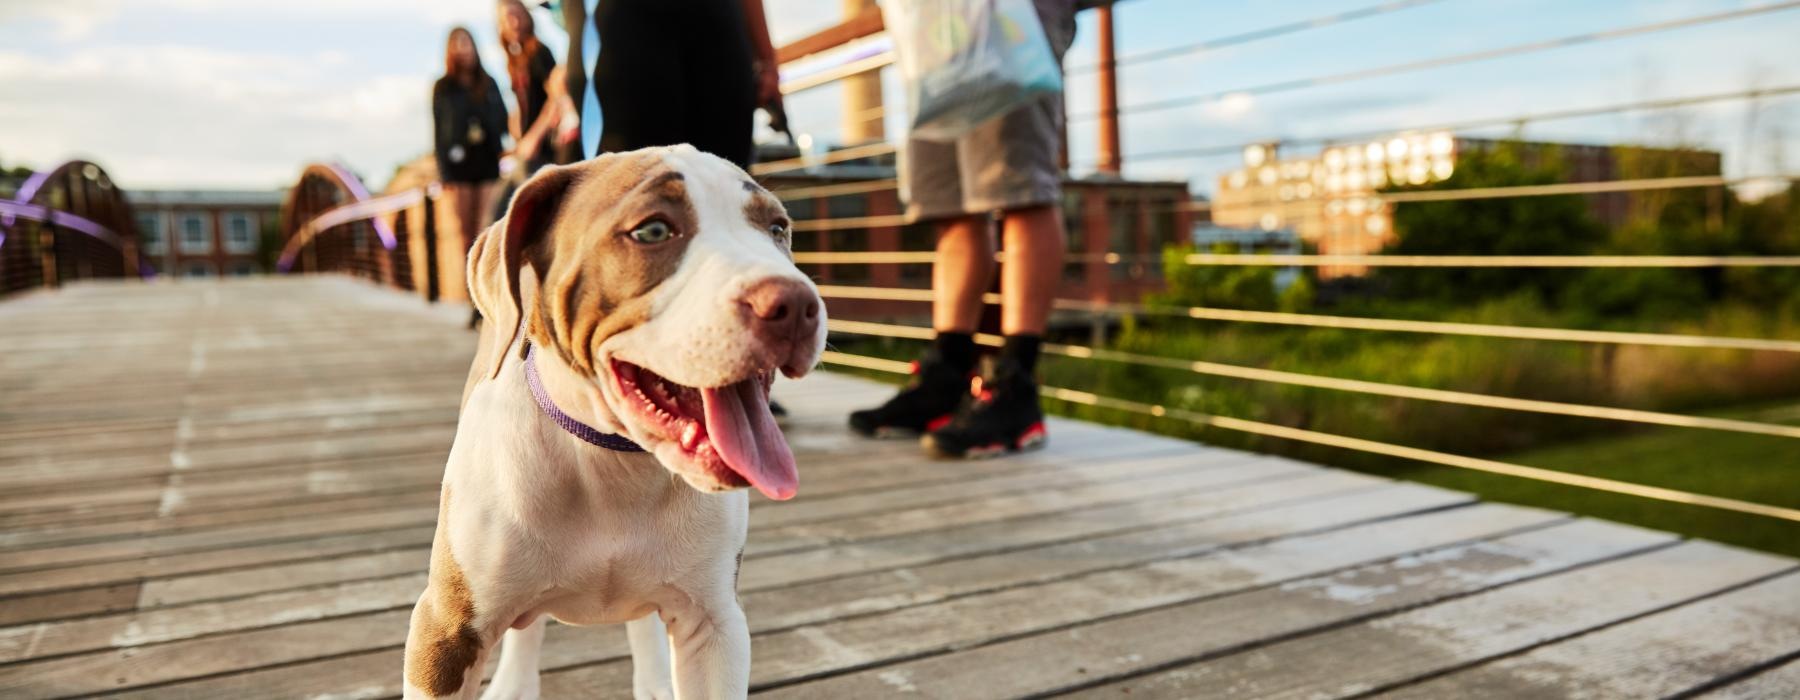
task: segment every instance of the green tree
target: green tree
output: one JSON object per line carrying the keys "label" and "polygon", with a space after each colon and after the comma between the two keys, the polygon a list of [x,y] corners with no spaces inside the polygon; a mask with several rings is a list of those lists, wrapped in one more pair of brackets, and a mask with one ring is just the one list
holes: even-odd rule
{"label": "green tree", "polygon": [[[1399,255],[1565,255],[1590,253],[1606,239],[1606,233],[1579,196],[1518,197],[1403,203],[1395,209],[1394,222],[1398,243],[1388,252]],[[1396,293],[1411,298],[1467,303],[1533,290],[1549,301],[1576,278],[1576,272],[1524,268],[1414,269],[1387,268],[1375,274]],[[1508,141],[1460,152],[1451,178],[1424,186],[1391,188],[1385,191],[1423,191],[1550,184],[1565,181],[1565,166],[1555,146]]]}
{"label": "green tree", "polygon": [[[1271,310],[1280,307],[1303,306],[1310,301],[1310,284],[1302,292],[1309,298],[1304,300],[1284,294],[1278,295],[1275,283],[1275,268],[1264,266],[1231,266],[1187,265],[1185,257],[1196,250],[1191,246],[1170,246],[1163,250],[1166,291],[1147,297],[1151,304],[1181,306],[1201,306],[1253,310]],[[1211,250],[1216,253],[1236,253],[1235,247],[1220,243]]]}

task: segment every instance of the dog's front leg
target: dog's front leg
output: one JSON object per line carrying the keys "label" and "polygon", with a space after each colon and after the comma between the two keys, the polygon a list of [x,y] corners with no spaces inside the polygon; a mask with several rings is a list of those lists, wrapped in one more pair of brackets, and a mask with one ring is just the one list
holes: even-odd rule
{"label": "dog's front leg", "polygon": [[654,612],[627,623],[627,634],[633,662],[633,688],[634,700],[675,700],[670,642],[663,622],[658,613]]}
{"label": "dog's front leg", "polygon": [[695,602],[678,610],[663,609],[663,613],[673,653],[675,695],[678,700],[715,700],[747,697],[750,665],[750,639],[746,619],[735,598],[728,595],[720,599]]}
{"label": "dog's front leg", "polygon": [[472,605],[467,603],[467,599],[446,591],[434,580],[421,597],[413,611],[404,657],[404,697],[408,700],[431,698],[475,698],[481,685],[482,672],[491,642],[483,638],[475,624]]}
{"label": "dog's front leg", "polygon": [[486,690],[481,696],[481,700],[534,700],[539,697],[540,681],[539,659],[548,617],[541,615],[525,628],[509,629],[504,635],[501,645],[498,663]]}

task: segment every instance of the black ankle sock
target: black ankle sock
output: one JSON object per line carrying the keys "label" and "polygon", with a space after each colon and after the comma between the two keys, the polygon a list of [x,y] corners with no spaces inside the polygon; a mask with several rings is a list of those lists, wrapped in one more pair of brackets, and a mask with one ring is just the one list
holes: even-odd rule
{"label": "black ankle sock", "polygon": [[1034,375],[1036,368],[1042,341],[1039,335],[1022,334],[1005,336],[999,359],[1000,366],[1017,368],[1028,375]]}
{"label": "black ankle sock", "polygon": [[974,368],[977,358],[977,350],[972,333],[938,332],[933,343],[933,352],[939,360],[960,373],[966,373]]}

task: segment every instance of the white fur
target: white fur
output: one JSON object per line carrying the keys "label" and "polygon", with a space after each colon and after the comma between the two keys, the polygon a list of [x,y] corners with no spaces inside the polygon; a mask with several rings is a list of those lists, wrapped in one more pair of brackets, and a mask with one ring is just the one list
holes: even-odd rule
{"label": "white fur", "polygon": [[[465,404],[445,474],[448,506],[441,531],[475,601],[475,628],[488,645],[505,633],[500,665],[486,698],[535,698],[545,615],[570,624],[627,623],[634,661],[634,694],[641,699],[742,698],[748,693],[750,646],[747,623],[736,599],[736,567],[746,537],[748,492],[707,493],[684,484],[650,454],[614,452],[581,442],[543,416],[528,390],[515,343],[497,377],[476,383]],[[663,155],[683,173],[701,224],[674,276],[654,290],[654,309],[648,323],[610,338],[600,349],[687,386],[717,386],[770,368],[740,309],[743,290],[772,277],[810,282],[796,270],[783,247],[744,220],[743,172],[716,158],[678,146]],[[601,430],[641,437],[628,414],[614,410],[610,378],[582,376],[550,352],[539,352],[535,360],[548,392],[564,412]],[[458,695],[473,698],[478,682],[465,682]],[[813,359],[825,342],[822,317]],[[427,696],[409,683],[406,698]]]}

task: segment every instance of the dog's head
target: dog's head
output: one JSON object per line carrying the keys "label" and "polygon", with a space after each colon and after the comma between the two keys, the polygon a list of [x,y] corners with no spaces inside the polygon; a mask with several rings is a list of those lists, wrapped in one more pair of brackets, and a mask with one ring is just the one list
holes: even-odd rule
{"label": "dog's head", "polygon": [[[698,490],[717,491],[752,485],[772,499],[791,498],[798,484],[795,461],[769,410],[768,392],[775,370],[799,378],[816,363],[825,341],[824,307],[815,286],[792,263],[789,221],[780,202],[732,163],[686,146],[605,155],[577,165],[547,168],[521,186],[506,216],[477,238],[469,260],[470,295],[495,332],[483,355],[493,361],[486,375],[497,375],[524,313],[524,332],[539,351],[553,353],[587,381],[590,404],[606,427],[621,432],[655,455],[663,465]],[[529,309],[520,310],[520,271],[529,264],[540,282]]]}

